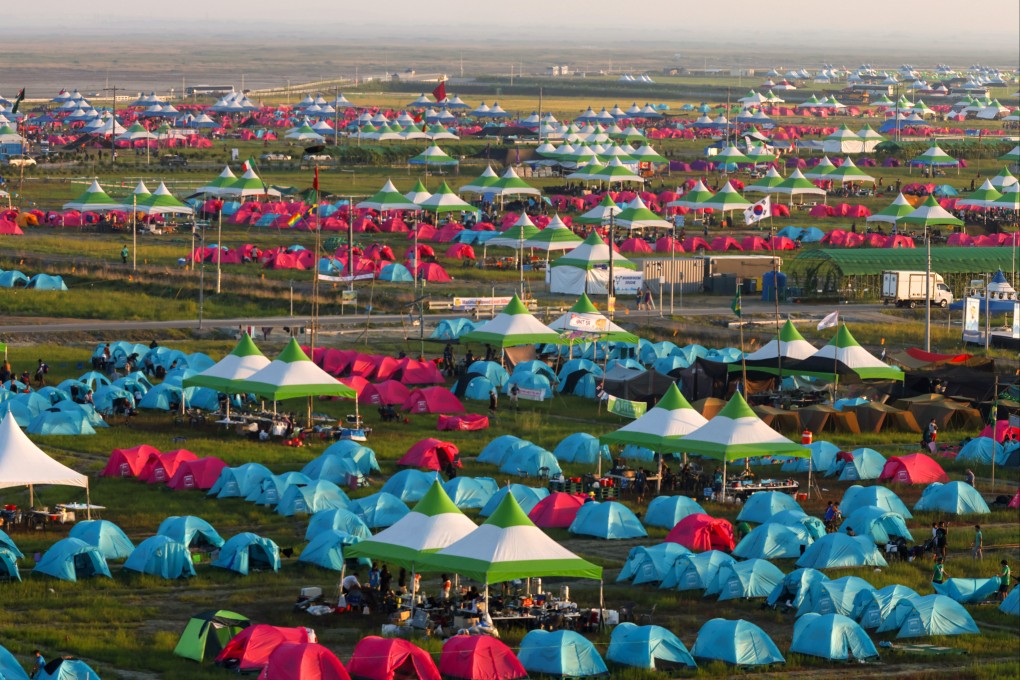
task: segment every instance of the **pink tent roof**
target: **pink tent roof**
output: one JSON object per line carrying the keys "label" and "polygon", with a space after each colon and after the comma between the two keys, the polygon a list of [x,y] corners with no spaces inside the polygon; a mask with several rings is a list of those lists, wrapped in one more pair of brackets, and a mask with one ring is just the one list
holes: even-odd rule
{"label": "pink tent roof", "polygon": [[206,457],[193,460],[186,460],[181,462],[174,474],[167,483],[168,487],[176,490],[193,489],[208,490],[215,484],[219,477],[221,472],[227,465],[224,461],[216,457]]}
{"label": "pink tent roof", "polygon": [[713,251],[742,250],[741,244],[731,237],[720,236],[713,238],[710,249]]}
{"label": "pink tent roof", "polygon": [[348,666],[349,673],[353,677],[365,680],[403,680],[414,677],[420,680],[442,680],[440,673],[429,654],[406,640],[395,638],[386,639],[376,636],[366,636],[357,643]]}
{"label": "pink tent roof", "polygon": [[455,465],[460,468],[460,463],[457,459],[459,452],[458,447],[452,443],[433,438],[426,438],[411,446],[400,460],[398,460],[397,465],[423,468],[431,470],[442,470],[450,463],[456,461]]}
{"label": "pink tent roof", "polygon": [[889,458],[885,464],[880,476],[880,480],[890,480],[895,483],[910,484],[929,484],[933,482],[945,483],[949,481],[947,474],[937,462],[924,453],[915,453],[907,455]]}
{"label": "pink tent roof", "polygon": [[439,664],[439,671],[443,676],[460,680],[511,680],[527,677],[527,672],[513,652],[506,644],[499,640],[489,636],[458,635],[448,639],[443,646]]}
{"label": "pink tent roof", "polygon": [[560,492],[555,492],[538,502],[528,515],[531,521],[541,528],[568,528],[575,518],[580,508],[587,501],[587,496]]}
{"label": "pink tent roof", "polygon": [[649,254],[653,252],[651,246],[644,239],[633,237],[625,240],[620,247],[620,251],[624,253]]}
{"label": "pink tent roof", "polygon": [[727,520],[719,518],[714,518],[702,513],[698,513],[687,516],[683,519],[670,531],[665,540],[669,542],[677,543],[695,551],[720,550],[728,552],[732,551],[735,546],[732,524]]}
{"label": "pink tent roof", "polygon": [[138,478],[148,483],[165,483],[173,476],[180,464],[186,461],[198,459],[195,454],[187,450],[181,449],[168,452],[155,454],[150,457]]}
{"label": "pink tent roof", "polygon": [[113,449],[107,464],[99,476],[122,477],[138,477],[142,472],[151,456],[158,455],[160,450],[146,444],[141,444],[135,447],[126,449]]}
{"label": "pink tent roof", "polygon": [[334,653],[327,648],[317,643],[304,643],[284,642],[275,648],[269,656],[266,664],[257,680],[350,680],[350,676]]}
{"label": "pink tent roof", "polygon": [[417,271],[418,278],[425,281],[439,283],[445,283],[452,280],[443,267],[439,264],[426,262],[419,265]]}
{"label": "pink tent roof", "polygon": [[385,404],[396,405],[400,405],[404,404],[410,394],[410,390],[402,383],[396,380],[387,380],[379,383],[371,384],[367,385],[361,395],[361,401],[365,403],[380,405]]}
{"label": "pink tent roof", "polygon": [[[431,225],[425,224],[419,224],[417,228],[417,237],[419,241],[431,241],[436,239],[437,233],[436,228]],[[407,235],[409,239],[413,239],[415,235],[413,231]]]}
{"label": "pink tent roof", "polygon": [[309,643],[308,629],[301,627],[288,628],[261,624],[257,624],[243,629],[227,643],[216,657],[216,664],[236,663],[237,671],[253,671],[263,668],[268,661],[270,654],[280,645],[286,642],[299,643]]}
{"label": "pink tent roof", "polygon": [[465,409],[463,405],[452,392],[444,387],[435,386],[413,390],[403,404],[403,410],[408,411],[413,414],[429,413],[433,414],[446,413],[464,413]]}
{"label": "pink tent roof", "polygon": [[401,382],[405,385],[428,385],[441,384],[445,382],[443,377],[437,366],[434,362],[425,360],[421,361],[406,357],[398,361],[401,367]]}
{"label": "pink tent roof", "polygon": [[474,260],[476,257],[474,249],[469,244],[454,244],[445,251],[445,256],[456,259],[469,259]]}
{"label": "pink tent roof", "polygon": [[458,416],[446,415],[440,414],[437,418],[437,430],[442,431],[475,431],[489,428],[489,420],[487,416],[479,414],[466,414]]}
{"label": "pink tent roof", "polygon": [[769,244],[765,239],[757,236],[750,236],[742,239],[741,242],[741,247],[746,251],[764,251],[770,249]]}
{"label": "pink tent roof", "polygon": [[663,236],[658,239],[655,244],[655,253],[683,253],[687,251],[678,240],[672,237]]}

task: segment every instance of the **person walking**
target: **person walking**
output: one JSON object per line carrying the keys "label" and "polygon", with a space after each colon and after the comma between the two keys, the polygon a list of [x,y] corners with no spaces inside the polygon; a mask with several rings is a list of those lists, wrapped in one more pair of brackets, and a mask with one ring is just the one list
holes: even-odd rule
{"label": "person walking", "polygon": [[36,649],[33,652],[34,662],[34,666],[30,674],[31,679],[40,675],[43,671],[46,664],[46,661],[40,650]]}
{"label": "person walking", "polygon": [[498,394],[496,388],[493,388],[489,394],[489,410],[491,414],[495,414],[497,410],[498,404]]}
{"label": "person walking", "polygon": [[41,387],[46,386],[45,377],[49,370],[49,366],[41,359],[39,359],[37,368],[35,374],[35,381],[38,386]]}
{"label": "person walking", "polygon": [[515,410],[519,410],[519,394],[520,390],[518,385],[515,383],[510,387],[509,392],[509,406]]}
{"label": "person walking", "polygon": [[945,521],[939,523],[936,529],[935,542],[936,540],[936,552],[940,555],[942,560],[945,560],[947,555],[948,533],[948,528]]}
{"label": "person walking", "polygon": [[120,253],[122,260],[122,264],[127,264],[128,260],[129,252],[128,246],[125,244],[122,249]]}
{"label": "person walking", "polygon": [[932,584],[942,584],[950,577],[945,570],[943,557],[937,557],[933,569],[931,580]]}
{"label": "person walking", "polygon": [[1000,561],[1001,569],[999,576],[999,584],[998,595],[1000,601],[1004,601],[1008,593],[1011,573],[1007,560],[1004,559]]}
{"label": "person walking", "polygon": [[972,555],[974,559],[983,560],[983,534],[980,525],[975,525],[975,530],[974,541],[972,549]]}

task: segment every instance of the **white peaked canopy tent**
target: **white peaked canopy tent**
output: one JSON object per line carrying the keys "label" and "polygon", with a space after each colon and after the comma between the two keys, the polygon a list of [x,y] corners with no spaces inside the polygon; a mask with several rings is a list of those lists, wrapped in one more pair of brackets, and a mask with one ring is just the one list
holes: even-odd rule
{"label": "white peaked canopy tent", "polygon": [[756,371],[775,375],[779,374],[789,362],[804,360],[812,356],[817,352],[817,348],[803,338],[791,321],[787,320],[776,337],[754,352],[746,355],[743,362],[735,362],[729,366],[730,372],[742,371],[746,368],[747,372]]}
{"label": "white peaked canopy tent", "polygon": [[56,485],[80,487],[86,489],[86,502],[89,519],[91,507],[88,477],[56,461],[35,445],[17,424],[12,414],[8,412],[0,423],[0,489],[5,488],[28,486],[30,493],[30,504],[34,504],[34,486],[39,485]]}
{"label": "white peaked canopy tent", "polygon": [[639,267],[619,253],[613,250],[593,231],[581,244],[554,261],[548,269],[548,280],[551,292],[576,295],[587,294],[606,294],[609,281],[608,264],[612,256],[615,277],[617,270],[621,275],[636,271]]}
{"label": "white peaked canopy tent", "polygon": [[[233,394],[243,391],[240,387],[240,382],[249,378],[270,364],[270,360],[263,355],[249,336],[244,333],[233,351],[214,365],[195,375],[183,379],[182,387],[206,387],[227,394]],[[229,399],[227,405],[227,417],[229,420]]]}
{"label": "white peaked canopy tent", "polygon": [[587,295],[582,293],[576,303],[564,314],[549,324],[549,328],[555,331],[563,333],[579,332],[582,336],[588,334],[594,337],[610,341],[630,342],[636,344],[640,341],[637,336],[628,332],[600,313]]}
{"label": "white peaked canopy tent", "polygon": [[602,443],[630,444],[643,447],[659,453],[673,453],[683,451],[682,437],[696,430],[706,424],[708,420],[688,403],[674,383],[669,387],[664,395],[656,405],[639,418],[612,432],[600,437]]}

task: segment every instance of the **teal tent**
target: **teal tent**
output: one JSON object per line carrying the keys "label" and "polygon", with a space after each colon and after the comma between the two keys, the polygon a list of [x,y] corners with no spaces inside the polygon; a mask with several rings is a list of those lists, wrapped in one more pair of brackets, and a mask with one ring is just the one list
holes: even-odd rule
{"label": "teal tent", "polygon": [[430,339],[441,341],[458,341],[461,336],[474,330],[476,326],[474,322],[465,318],[458,318],[454,319],[445,319],[439,322],[430,336]]}
{"label": "teal tent", "polygon": [[854,606],[851,617],[858,621],[864,628],[871,629],[879,627],[902,600],[920,597],[915,591],[906,586],[895,584],[873,591],[861,590],[855,597]]}
{"label": "teal tent", "polygon": [[591,434],[580,432],[575,432],[563,439],[552,451],[555,458],[562,462],[589,465],[596,465],[600,456],[607,461],[611,460],[608,445],[601,444],[598,438]]}
{"label": "teal tent", "polygon": [[701,506],[694,500],[686,496],[656,496],[649,504],[644,520],[646,525],[671,529],[680,521],[691,514],[707,514]]}
{"label": "teal tent", "polygon": [[576,632],[567,630],[554,631],[532,630],[521,640],[518,658],[523,666],[530,674],[563,677],[586,677],[607,674],[608,670],[604,661],[591,642]]}
{"label": "teal tent", "polygon": [[363,475],[369,475],[373,472],[380,472],[380,468],[374,451],[370,448],[352,440],[338,440],[325,449],[322,455],[330,455],[352,460]]}
{"label": "teal tent", "polygon": [[878,550],[870,537],[862,536],[851,537],[843,533],[831,533],[818,539],[810,545],[796,562],[797,567],[810,567],[818,569],[844,568],[865,566],[884,567],[888,566],[883,556]]}
{"label": "teal tent", "polygon": [[86,663],[82,660],[66,657],[62,657],[49,662],[34,676],[35,680],[100,680],[100,676]]}
{"label": "teal tent", "polygon": [[782,605],[798,609],[807,597],[813,584],[819,582],[828,581],[829,577],[822,572],[812,568],[800,568],[786,575],[783,580],[770,594],[766,601],[766,605],[773,606]]}
{"label": "teal tent", "polygon": [[80,411],[76,413],[71,411],[65,411],[54,407],[45,410],[33,418],[26,429],[28,433],[39,435],[59,435],[63,436],[84,435],[95,435],[96,432],[85,413]]}
{"label": "teal tent", "polygon": [[391,476],[382,487],[382,491],[393,495],[406,503],[415,503],[423,498],[437,478],[437,474],[433,472],[424,472],[413,469],[404,469]]}
{"label": "teal tent", "polygon": [[279,503],[283,493],[287,488],[293,485],[307,485],[313,482],[308,476],[296,471],[291,471],[278,475],[274,475],[262,480],[244,499],[259,505],[274,506]]}
{"label": "teal tent", "polygon": [[833,660],[846,661],[852,659],[860,661],[879,657],[874,644],[860,625],[846,616],[838,614],[821,614],[809,613],[798,619],[795,624],[792,643],[790,648],[791,652]]}
{"label": "teal tent", "polygon": [[962,462],[991,465],[993,456],[997,465],[1004,465],[1007,457],[1003,446],[990,437],[976,437],[966,442],[960,449],[955,460]]}
{"label": "teal tent", "polygon": [[340,485],[347,486],[351,479],[359,479],[363,474],[355,460],[337,455],[324,453],[304,466],[300,472],[314,480],[324,480]]}
{"label": "teal tent", "polygon": [[671,670],[681,668],[696,668],[696,662],[680,639],[673,633],[665,628],[653,625],[639,626],[629,622],[625,622],[614,627],[606,657],[610,661],[621,665],[656,670]]}
{"label": "teal tent", "polygon": [[[903,622],[897,633],[897,638],[970,634],[976,634],[980,632],[972,617],[963,605],[946,596],[934,594],[901,602],[893,616],[901,618]],[[901,616],[901,610],[906,610]]]}
{"label": "teal tent", "polygon": [[53,544],[36,564],[32,574],[44,574],[62,580],[74,582],[80,579],[101,576],[112,578],[105,559],[99,549],[94,546],[74,538],[65,538]]}
{"label": "teal tent", "polygon": [[868,506],[875,506],[900,514],[905,520],[913,517],[910,511],[894,491],[884,486],[873,486],[865,487],[857,485],[853,485],[844,492],[841,504],[841,510],[844,516],[847,516],[859,507]]}
{"label": "teal tent", "polygon": [[745,561],[736,561],[721,566],[713,583],[706,589],[705,596],[718,594],[718,600],[766,598],[784,578],[783,572],[766,559],[750,559]]}
{"label": "teal tent", "polygon": [[224,543],[217,558],[212,562],[212,566],[229,570],[242,575],[248,575],[252,570],[277,572],[280,568],[280,552],[278,546],[273,541],[250,532],[243,532],[232,537]]}
{"label": "teal tent", "polygon": [[661,582],[660,587],[665,589],[670,588],[680,591],[689,590],[706,590],[722,565],[736,560],[731,556],[718,550],[710,550],[699,554],[682,555],[676,559],[673,565]]}
{"label": "teal tent", "polygon": [[166,536],[184,545],[189,549],[218,548],[224,544],[224,540],[208,522],[196,516],[172,516],[164,520],[160,525],[157,531],[158,535]]}
{"label": "teal tent", "polygon": [[0,645],[0,677],[4,680],[29,680],[29,676],[23,669],[17,660],[7,649]]}
{"label": "teal tent", "polygon": [[754,493],[747,498],[737,517],[737,521],[744,521],[762,524],[768,521],[776,513],[788,510],[799,510],[803,511],[792,495],[785,493],[772,491]]}
{"label": "teal tent", "polygon": [[876,506],[864,506],[856,509],[844,520],[840,528],[843,533],[847,533],[851,530],[858,536],[869,536],[878,546],[885,546],[892,538],[899,537],[911,542],[914,540],[907,527],[904,519],[897,513],[885,510]]}
{"label": "teal tent", "polygon": [[488,503],[498,490],[498,484],[494,479],[486,477],[464,477],[458,476],[443,484],[444,490],[456,506],[462,510],[469,509],[480,509]]}
{"label": "teal tent", "polygon": [[410,508],[399,498],[387,492],[382,491],[353,501],[348,509],[358,515],[370,529],[385,528],[393,525],[405,515],[410,512]]}
{"label": "teal tent", "polygon": [[691,653],[695,659],[710,661],[718,660],[733,665],[741,666],[764,665],[776,663],[785,663],[785,659],[769,636],[760,628],[753,623],[743,620],[728,620],[720,618],[715,618],[706,622],[699,631]]}
{"label": "teal tent", "polygon": [[840,481],[874,480],[879,478],[886,461],[883,455],[871,448],[862,447],[849,452],[853,460],[847,460],[843,458],[837,459],[835,463],[827,472],[827,476],[837,476]]}
{"label": "teal tent", "polygon": [[207,494],[219,498],[234,498],[247,496],[262,480],[272,476],[270,470],[260,463],[246,463],[240,466],[223,468],[216,482]]}
{"label": "teal tent", "polygon": [[810,458],[793,458],[784,463],[781,469],[784,472],[793,472],[808,473],[810,460],[810,470],[821,473],[829,469],[835,462],[840,449],[836,445],[820,439],[807,446],[811,452]]}
{"label": "teal tent", "polygon": [[500,466],[500,472],[526,476],[537,477],[543,474],[552,477],[561,473],[561,467],[551,452],[532,444],[527,447],[514,450],[505,458]]}
{"label": "teal tent", "polygon": [[4,548],[7,549],[17,557],[22,559],[24,556],[18,548],[13,540],[6,532],[0,529],[0,548]]}
{"label": "teal tent", "polygon": [[866,596],[861,593],[874,593],[875,589],[872,585],[860,577],[852,576],[846,576],[838,579],[816,582],[811,585],[797,612],[798,616],[811,612],[819,614],[837,613],[847,616],[852,615],[857,605],[865,601]]}
{"label": "teal tent", "polygon": [[646,583],[661,583],[678,558],[682,555],[691,555],[691,551],[685,547],[673,542],[666,542],[653,546],[637,546],[631,549],[618,577],[617,582],[630,580],[635,586]]}
{"label": "teal tent", "polygon": [[[345,563],[344,550],[347,546],[357,544],[361,539],[339,530],[331,529],[317,533],[302,551],[298,559],[299,562],[313,564],[334,571],[342,571]],[[362,557],[357,563],[368,566],[372,565],[370,560]]]}
{"label": "teal tent", "polygon": [[1020,587],[1014,587],[1010,593],[1000,605],[999,610],[1007,614],[1015,616],[1020,616]]}
{"label": "teal tent", "polygon": [[545,488],[536,488],[518,484],[510,484],[499,489],[488,501],[479,513],[481,517],[488,517],[494,512],[503,498],[508,493],[512,494],[525,513],[530,513],[537,503],[549,495],[549,490]]}
{"label": "teal tent", "polygon": [[33,276],[25,287],[32,289],[51,291],[67,291],[68,288],[61,276],[44,274],[40,273]]}
{"label": "teal tent", "polygon": [[620,503],[612,501],[605,502],[589,502],[582,505],[568,529],[570,533],[610,540],[620,540],[638,538],[647,536],[647,532],[633,512],[626,506]]}
{"label": "teal tent", "polygon": [[820,538],[826,534],[824,522],[820,518],[808,515],[802,511],[798,510],[790,510],[780,512],[773,516],[768,523],[794,527],[801,527],[807,530],[808,534],[812,539],[816,539]]}
{"label": "teal tent", "polygon": [[514,435],[500,435],[492,440],[482,449],[477,458],[477,462],[495,465],[501,465],[504,459],[514,450],[535,445]]}
{"label": "teal tent", "polygon": [[333,530],[337,530],[358,538],[371,538],[371,531],[362,518],[349,508],[335,508],[318,511],[311,516],[305,534],[305,540],[311,540],[320,533]]}
{"label": "teal tent", "polygon": [[[21,581],[20,571],[17,564],[18,557],[19,556],[0,543],[0,581]],[[0,659],[0,669],[2,669],[2,659]],[[0,671],[0,680],[4,677]]]}
{"label": "teal tent", "polygon": [[990,509],[981,495],[973,486],[960,481],[942,484],[937,482],[930,483],[922,493],[921,497],[915,505],[914,510],[962,515],[975,514],[990,514]]}
{"label": "teal tent", "polygon": [[136,548],[121,528],[108,520],[88,520],[74,524],[69,533],[69,537],[79,539],[98,548],[106,560],[126,559]]}
{"label": "teal tent", "polygon": [[139,544],[124,563],[124,570],[151,575],[170,580],[174,579],[192,577],[196,575],[188,549],[182,544],[166,536],[156,535],[146,539]]}
{"label": "teal tent", "polygon": [[991,599],[997,593],[999,586],[999,578],[995,576],[988,578],[950,578],[942,583],[933,583],[932,585],[936,593],[947,596],[962,604],[977,604]]}
{"label": "teal tent", "polygon": [[766,523],[755,528],[745,536],[737,545],[733,551],[733,555],[742,559],[759,558],[769,560],[769,559],[798,558],[802,552],[813,540],[807,530],[802,525],[789,526],[772,523]]}
{"label": "teal tent", "polygon": [[325,509],[347,508],[350,504],[350,500],[346,493],[335,484],[325,480],[316,480],[306,485],[298,484],[290,485],[284,490],[275,511],[282,516],[292,516],[300,514],[310,515]]}
{"label": "teal tent", "polygon": [[183,393],[181,388],[164,382],[157,385],[147,392],[138,403],[138,407],[142,409],[149,409],[167,411],[172,411],[177,409],[180,405]]}

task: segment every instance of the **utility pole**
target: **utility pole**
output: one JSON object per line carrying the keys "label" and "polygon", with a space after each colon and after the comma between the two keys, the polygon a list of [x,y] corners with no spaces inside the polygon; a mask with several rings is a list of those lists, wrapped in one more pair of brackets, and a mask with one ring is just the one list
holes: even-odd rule
{"label": "utility pole", "polygon": [[929,225],[925,225],[926,266],[926,274],[925,291],[926,295],[925,316],[925,352],[931,352],[931,278],[931,237]]}
{"label": "utility pole", "polygon": [[110,138],[111,148],[111,164],[114,164],[116,159],[116,149],[115,142],[117,119],[116,119],[117,89],[117,85],[105,87],[103,91],[112,91],[113,102],[111,107],[112,111],[112,118]]}

